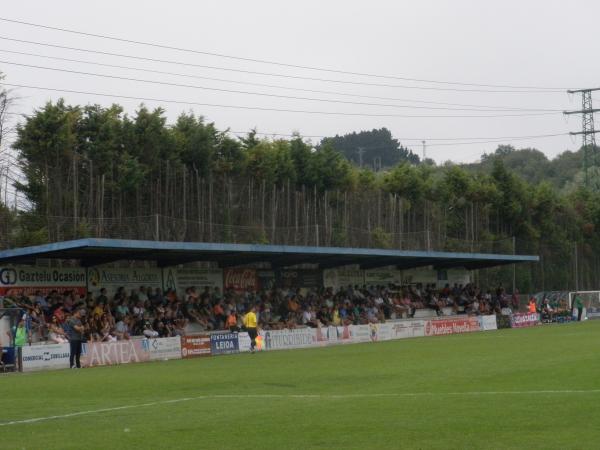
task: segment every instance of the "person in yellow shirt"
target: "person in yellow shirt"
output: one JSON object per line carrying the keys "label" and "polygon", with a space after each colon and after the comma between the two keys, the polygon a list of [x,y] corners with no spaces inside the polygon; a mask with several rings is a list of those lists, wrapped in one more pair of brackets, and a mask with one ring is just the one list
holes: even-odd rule
{"label": "person in yellow shirt", "polygon": [[256,345],[256,338],[258,334],[257,320],[256,311],[256,306],[253,305],[248,313],[244,316],[243,320],[243,324],[246,329],[251,340],[251,352],[254,354]]}

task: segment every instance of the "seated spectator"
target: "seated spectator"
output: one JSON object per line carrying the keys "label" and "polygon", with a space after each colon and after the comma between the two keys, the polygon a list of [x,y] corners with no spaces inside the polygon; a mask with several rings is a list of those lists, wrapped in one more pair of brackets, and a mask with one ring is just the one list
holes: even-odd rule
{"label": "seated spectator", "polygon": [[130,321],[129,316],[125,316],[116,323],[114,333],[118,340],[126,340],[130,339],[130,330],[129,325]]}
{"label": "seated spectator", "polygon": [[60,325],[56,317],[57,316],[53,316],[51,321],[48,325],[48,331],[49,329],[48,337],[49,341],[55,343],[67,343],[68,339],[65,332]]}

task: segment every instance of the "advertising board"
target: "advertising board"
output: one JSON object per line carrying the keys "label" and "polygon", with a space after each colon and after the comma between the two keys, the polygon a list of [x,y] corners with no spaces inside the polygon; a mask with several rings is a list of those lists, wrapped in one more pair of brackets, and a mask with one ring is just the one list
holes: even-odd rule
{"label": "advertising board", "polygon": [[331,326],[319,327],[315,329],[316,333],[316,340],[323,345],[333,344],[338,343],[350,343],[351,341],[350,328],[349,324],[344,326]]}
{"label": "advertising board", "polygon": [[247,268],[230,268],[225,270],[224,275],[224,289],[232,289],[237,292],[243,292],[248,289],[253,290],[258,290],[258,280],[255,269]]}
{"label": "advertising board", "polygon": [[427,320],[425,326],[425,336],[435,336],[480,331],[481,329],[479,321],[476,317],[467,317],[465,318],[441,319]]}
{"label": "advertising board", "polygon": [[285,288],[317,288],[321,286],[322,282],[322,272],[319,270],[295,269],[281,270],[277,272],[277,278],[278,286]]}
{"label": "advertising board", "polygon": [[200,356],[210,356],[211,352],[211,347],[210,336],[206,334],[202,334],[198,335],[189,335],[181,337],[181,343],[182,351],[181,351],[183,358],[195,357]]}
{"label": "advertising board", "polygon": [[0,295],[5,296],[25,295],[30,296],[40,291],[44,296],[55,290],[61,293],[68,291],[74,291],[84,296],[86,292],[86,273],[84,268],[51,268],[31,266],[16,266],[12,267],[0,267]]}
{"label": "advertising board", "polygon": [[358,285],[362,287],[364,284],[364,270],[355,269],[327,269],[323,271],[323,281],[324,287],[328,288],[331,287],[337,290],[341,287],[353,286]]}
{"label": "advertising board", "polygon": [[162,271],[158,268],[113,268],[93,267],[88,269],[88,290],[96,294],[104,287],[107,291],[109,298],[115,294],[119,287],[123,287],[128,294],[134,291],[138,291],[141,286],[152,288],[153,291],[157,288],[162,289]]}
{"label": "advertising board", "polygon": [[91,342],[83,344],[83,350],[81,358],[81,363],[83,367],[89,367],[105,365],[123,364],[132,363],[145,362],[150,360],[150,352],[144,339],[137,339],[135,340],[126,340],[114,342]]}
{"label": "advertising board", "polygon": [[391,326],[391,339],[399,339],[417,337],[423,337],[425,334],[425,325],[426,321],[422,320],[400,320],[402,321],[392,322],[387,323]]}
{"label": "advertising board", "polygon": [[512,328],[516,328],[529,327],[537,325],[540,323],[540,313],[515,313],[510,316],[510,322]]}
{"label": "advertising board", "polygon": [[499,328],[498,327],[495,315],[487,315],[483,316],[479,316],[478,318],[480,322],[480,326],[482,331],[496,330]]}
{"label": "advertising board", "polygon": [[239,353],[239,346],[238,333],[224,332],[217,332],[210,335],[211,354],[215,355],[237,353]]}
{"label": "advertising board", "polygon": [[368,286],[387,286],[391,284],[398,285],[402,284],[402,274],[399,270],[385,269],[373,269],[364,271],[364,283]]}
{"label": "advertising board", "polygon": [[52,370],[69,368],[70,345],[67,342],[62,344],[51,344],[27,346],[22,347],[22,362],[23,372],[27,372],[41,370]]}
{"label": "advertising board", "polygon": [[261,331],[260,334],[262,338],[264,350],[270,350],[296,348],[309,347],[317,344],[317,334],[315,329],[309,328],[298,328],[300,329],[282,330],[273,330]]}
{"label": "advertising board", "polygon": [[174,289],[179,294],[183,295],[186,289],[190,287],[194,286],[199,294],[208,286],[212,292],[216,287],[221,291],[223,290],[223,273],[222,269],[181,268],[165,268],[163,271],[163,289]]}
{"label": "advertising board", "polygon": [[143,339],[143,344],[147,349],[149,353],[149,360],[160,360],[181,359],[182,355],[181,340],[179,336],[175,336],[175,337],[149,339]]}

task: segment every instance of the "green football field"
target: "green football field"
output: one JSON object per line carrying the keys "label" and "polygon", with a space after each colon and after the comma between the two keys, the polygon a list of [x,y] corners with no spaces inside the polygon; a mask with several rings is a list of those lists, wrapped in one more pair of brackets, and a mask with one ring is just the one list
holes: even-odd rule
{"label": "green football field", "polygon": [[255,448],[280,449],[457,448],[589,449],[600,448],[600,321],[581,324],[543,326],[532,328],[300,350],[281,351],[98,368],[0,376],[0,449],[238,449]]}

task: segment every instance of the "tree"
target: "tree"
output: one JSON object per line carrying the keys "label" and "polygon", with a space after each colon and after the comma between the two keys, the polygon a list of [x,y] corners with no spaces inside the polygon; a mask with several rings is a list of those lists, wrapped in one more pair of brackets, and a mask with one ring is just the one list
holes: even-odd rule
{"label": "tree", "polygon": [[419,157],[406,148],[401,145],[399,141],[393,138],[391,132],[385,128],[369,131],[355,132],[341,136],[336,135],[334,138],[326,138],[322,140],[320,147],[328,144],[340,152],[350,161],[357,165],[361,164],[368,167],[376,168],[388,168],[403,162],[408,162],[414,164],[419,163]]}

